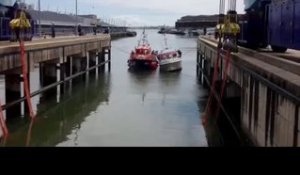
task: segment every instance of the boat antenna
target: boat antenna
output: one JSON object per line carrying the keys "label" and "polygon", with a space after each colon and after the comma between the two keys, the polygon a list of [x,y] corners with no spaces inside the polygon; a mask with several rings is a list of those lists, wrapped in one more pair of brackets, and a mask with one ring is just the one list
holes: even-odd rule
{"label": "boat antenna", "polygon": [[143,34],[143,44],[147,44],[147,37],[145,32],[145,28],[144,27]]}
{"label": "boat antenna", "polygon": [[166,34],[164,32],[164,37],[165,47],[166,51],[168,49],[167,38],[166,39]]}
{"label": "boat antenna", "polygon": [[144,27],[143,32],[141,38],[139,41],[138,46],[139,44],[140,46],[141,40],[143,45],[148,44],[147,39],[147,35],[145,33],[145,29]]}

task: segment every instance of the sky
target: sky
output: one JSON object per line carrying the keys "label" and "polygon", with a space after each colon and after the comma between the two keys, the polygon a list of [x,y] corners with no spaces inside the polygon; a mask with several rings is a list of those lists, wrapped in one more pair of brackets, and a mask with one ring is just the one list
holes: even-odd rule
{"label": "sky", "polygon": [[[124,24],[132,26],[141,26],[164,25],[174,26],[176,21],[183,16],[188,15],[205,15],[218,14],[219,10],[219,0],[147,0],[78,0],[78,14],[96,14],[98,18],[102,19],[107,22],[112,22],[112,18],[114,23]],[[57,11],[57,12],[70,14],[71,13],[75,14],[75,0],[41,0],[41,9],[46,10]],[[237,0],[237,10],[239,13],[243,13],[243,0]],[[38,0],[24,0],[28,3],[33,3],[36,9]]]}

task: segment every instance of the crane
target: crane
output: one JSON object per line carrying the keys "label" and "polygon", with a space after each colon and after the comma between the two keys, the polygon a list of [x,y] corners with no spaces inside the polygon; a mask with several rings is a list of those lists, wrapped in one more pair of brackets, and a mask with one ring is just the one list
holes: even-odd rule
{"label": "crane", "polygon": [[226,0],[220,0],[219,13],[219,23],[216,27],[216,39],[218,39],[219,40],[218,47],[227,50],[235,52],[238,52],[237,41],[238,34],[240,33],[240,28],[238,22],[238,16],[236,10],[236,0],[228,0],[227,3],[227,12],[225,15],[226,4]]}

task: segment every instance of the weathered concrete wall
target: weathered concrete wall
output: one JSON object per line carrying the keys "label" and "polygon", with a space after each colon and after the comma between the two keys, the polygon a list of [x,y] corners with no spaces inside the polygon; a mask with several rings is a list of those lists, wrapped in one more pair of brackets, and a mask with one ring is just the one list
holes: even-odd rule
{"label": "weathered concrete wall", "polygon": [[[39,40],[30,42],[26,42],[25,46],[26,48],[26,56],[29,56],[29,61],[31,65],[33,65],[41,62],[48,61],[54,59],[66,57],[68,56],[81,54],[82,57],[86,57],[86,53],[90,51],[96,51],[100,52],[103,47],[110,47],[111,39],[109,35],[104,35],[78,37],[61,39],[55,39]],[[19,45],[16,43],[10,43],[4,46],[0,46],[0,73],[8,70],[16,68],[21,66],[19,51]]]}
{"label": "weathered concrete wall", "polygon": [[[245,53],[233,53],[230,68],[227,73],[230,80],[241,86],[241,112],[240,116],[241,122],[241,127],[245,133],[249,136],[254,143],[259,146],[277,147],[286,146],[300,146],[299,125],[300,127],[299,116],[299,101],[296,101],[300,95],[300,80],[299,71],[300,65],[292,62],[282,61],[272,54],[269,58],[267,54],[251,53],[249,50]],[[217,44],[211,41],[203,39],[198,40],[199,55],[203,54],[205,60],[213,70],[217,56]],[[224,57],[220,64],[221,70],[224,70]],[[214,73],[208,71],[208,69],[204,69],[206,75],[209,76]],[[273,63],[268,64],[266,60]],[[274,57],[275,61],[271,62]]]}

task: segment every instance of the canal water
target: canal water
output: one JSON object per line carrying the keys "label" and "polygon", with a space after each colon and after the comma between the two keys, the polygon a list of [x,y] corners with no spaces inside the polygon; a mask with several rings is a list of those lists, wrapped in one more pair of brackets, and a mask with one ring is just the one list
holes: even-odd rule
{"label": "canal water", "polygon": [[[136,46],[142,31],[138,31],[138,37],[124,38],[112,41],[112,67],[110,72],[106,70],[103,74],[92,76],[78,83],[63,96],[55,96],[44,101],[42,96],[38,96],[33,99],[37,118],[33,124],[25,116],[9,124],[10,136],[6,139],[2,139],[1,144],[5,146],[55,146],[60,147],[65,146],[69,147],[78,146],[170,146],[206,147],[210,146],[207,137],[212,135],[206,133],[201,121],[207,98],[207,91],[198,84],[196,76],[196,38],[184,36],[167,35],[169,48],[182,49],[183,55],[183,68],[182,72],[164,73],[158,71],[146,71],[132,72],[128,70],[127,61],[130,52]],[[152,48],[158,50],[164,47],[164,36],[159,34],[157,30],[145,30]],[[38,83],[38,77],[34,80]],[[32,74],[37,75],[38,71]]]}

